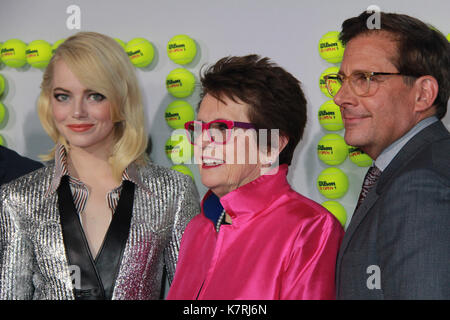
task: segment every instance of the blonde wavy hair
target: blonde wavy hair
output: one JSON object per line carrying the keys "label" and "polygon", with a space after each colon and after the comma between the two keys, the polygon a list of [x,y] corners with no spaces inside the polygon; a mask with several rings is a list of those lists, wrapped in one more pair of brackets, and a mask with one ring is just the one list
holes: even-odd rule
{"label": "blonde wavy hair", "polygon": [[[111,119],[115,123],[114,134],[114,143],[109,160],[115,180],[120,181],[123,173],[127,166],[134,161],[138,164],[143,164],[147,158],[145,151],[148,143],[144,120],[144,114],[141,95],[134,68],[122,47],[113,39],[105,35],[93,32],[80,32],[65,40],[57,49],[45,71],[41,85],[41,93],[38,100],[38,114],[42,125],[44,129],[54,142],[63,144],[68,154],[70,150],[70,145],[57,129],[54,121],[51,104],[52,83],[56,61],[62,59],[84,86],[105,96],[111,104]],[[40,157],[46,161],[54,159],[56,145],[48,154]]]}

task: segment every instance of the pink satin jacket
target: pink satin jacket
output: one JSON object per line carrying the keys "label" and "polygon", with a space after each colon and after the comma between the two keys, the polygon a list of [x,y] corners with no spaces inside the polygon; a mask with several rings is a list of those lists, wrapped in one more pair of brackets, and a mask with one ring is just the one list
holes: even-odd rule
{"label": "pink satin jacket", "polygon": [[269,300],[276,299],[335,299],[335,262],[344,231],[336,218],[320,205],[292,190],[286,179],[288,165],[281,165],[276,175],[264,175],[220,198],[220,204],[232,218],[232,224],[220,226],[220,231],[216,232],[214,223],[205,212],[205,200],[216,196],[209,190],[202,202],[202,213],[193,218],[186,229],[183,236],[174,280],[169,291],[167,299],[191,300],[196,299],[218,300],[247,299]]}

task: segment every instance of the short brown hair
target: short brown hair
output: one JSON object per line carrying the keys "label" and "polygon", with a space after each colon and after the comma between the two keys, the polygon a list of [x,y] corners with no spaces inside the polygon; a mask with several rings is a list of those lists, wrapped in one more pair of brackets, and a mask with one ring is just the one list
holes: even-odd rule
{"label": "short brown hair", "polygon": [[236,102],[237,98],[250,106],[248,117],[257,129],[279,129],[280,134],[288,138],[288,143],[279,156],[279,164],[291,164],[295,148],[302,137],[306,123],[307,115],[306,100],[299,80],[266,57],[263,58],[257,55],[249,55],[245,56],[230,56],[221,59],[207,69],[200,76],[202,88],[201,99],[208,93],[219,100],[224,96]]}
{"label": "short brown hair", "polygon": [[380,12],[381,29],[368,29],[367,22],[372,15],[365,11],[358,16],[348,19],[343,22],[340,38],[344,45],[357,36],[367,34],[378,32],[387,32],[393,36],[393,40],[397,42],[398,48],[398,55],[393,63],[400,73],[413,77],[419,77],[427,75],[431,75],[437,80],[439,87],[439,91],[434,103],[436,107],[436,115],[440,120],[446,115],[450,91],[450,44],[443,34],[432,27],[415,18],[402,14],[386,13]]}

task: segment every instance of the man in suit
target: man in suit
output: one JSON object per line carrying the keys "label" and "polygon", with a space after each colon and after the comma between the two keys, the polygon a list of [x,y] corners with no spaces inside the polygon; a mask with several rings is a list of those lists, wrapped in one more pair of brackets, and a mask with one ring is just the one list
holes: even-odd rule
{"label": "man in suit", "polygon": [[[334,96],[334,102],[340,106],[345,126],[345,139],[347,144],[359,147],[375,160],[366,177],[359,201],[345,235],[338,255],[336,275],[337,295],[338,299],[450,299],[450,134],[441,121],[447,110],[450,88],[450,45],[443,35],[415,18],[398,14],[380,13],[381,29],[368,29],[369,13],[364,12],[357,17],[351,18],[343,23],[340,37],[346,47],[339,73],[328,77],[329,90]],[[332,84],[341,82],[340,90],[333,92]]]}
{"label": "man in suit", "polygon": [[14,151],[0,145],[0,186],[19,177],[44,166],[41,163],[27,158],[20,155]]}

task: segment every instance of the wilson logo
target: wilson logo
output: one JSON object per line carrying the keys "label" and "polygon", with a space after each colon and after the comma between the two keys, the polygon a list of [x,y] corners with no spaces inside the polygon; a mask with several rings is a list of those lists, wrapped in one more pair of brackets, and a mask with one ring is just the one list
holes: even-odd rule
{"label": "wilson logo", "polygon": [[2,48],[1,51],[2,56],[4,54],[9,54],[7,55],[14,54],[15,54],[15,50],[12,48]]}
{"label": "wilson logo", "polygon": [[185,44],[179,44],[173,43],[175,44],[169,44],[168,47],[169,50],[182,48],[185,49]]}
{"label": "wilson logo", "polygon": [[321,43],[320,46],[321,49],[325,48],[336,47],[338,46],[338,44],[334,42],[335,43],[331,43],[325,42],[326,43]]}
{"label": "wilson logo", "polygon": [[176,113],[166,112],[165,114],[165,118],[169,120],[180,120],[180,117],[178,113]]}
{"label": "wilson logo", "polygon": [[182,86],[182,84],[181,80],[178,79],[174,80],[169,79],[169,80],[166,81],[166,85],[169,86]]}
{"label": "wilson logo", "polygon": [[321,111],[319,111],[318,115],[320,116],[318,117],[327,116],[333,116],[333,117],[335,116],[335,112],[331,111],[330,112],[323,110]]}
{"label": "wilson logo", "polygon": [[331,151],[331,152],[333,151],[332,147],[329,147],[322,145],[319,144],[317,147],[317,150],[320,151]]}
{"label": "wilson logo", "polygon": [[137,55],[142,56],[143,56],[143,53],[139,50],[135,50],[137,51],[128,51],[127,53],[129,57],[133,57]]}
{"label": "wilson logo", "polygon": [[336,187],[336,186],[335,182],[319,181],[318,182],[319,187]]}

